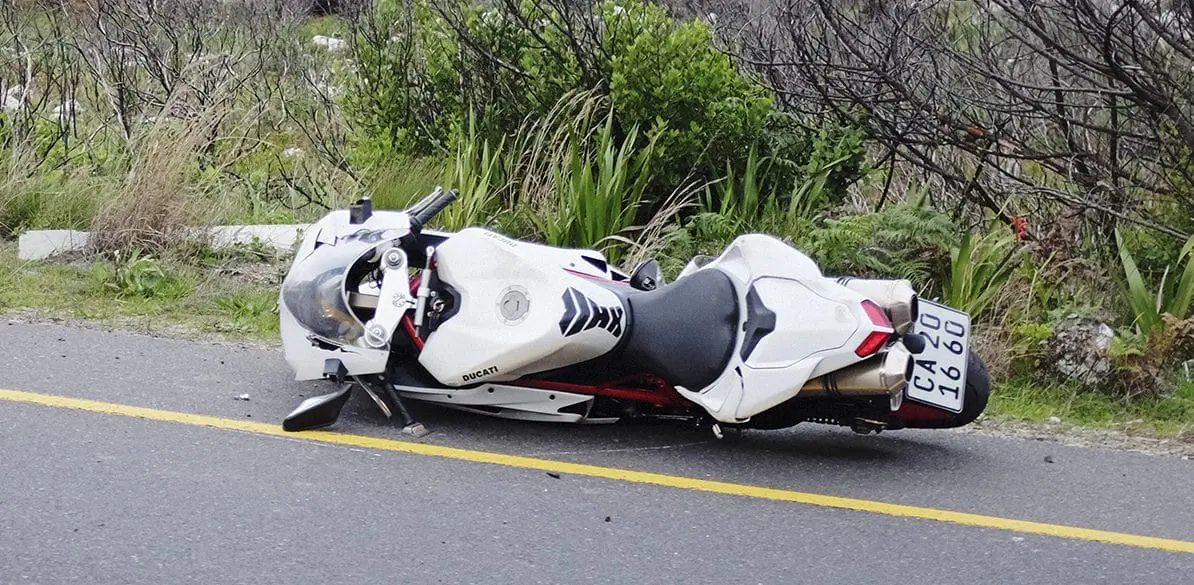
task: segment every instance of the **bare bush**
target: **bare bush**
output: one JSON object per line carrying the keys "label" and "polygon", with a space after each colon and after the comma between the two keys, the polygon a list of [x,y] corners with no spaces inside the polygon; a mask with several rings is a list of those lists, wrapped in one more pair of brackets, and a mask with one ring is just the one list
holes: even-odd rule
{"label": "bare bush", "polygon": [[789,109],[832,115],[863,126],[887,148],[889,160],[907,162],[942,181],[947,190],[936,195],[937,205],[959,208],[970,205],[986,208],[1010,223],[1017,214],[1043,219],[1079,214],[1105,242],[1117,223],[1136,223],[1183,239],[1189,226],[1173,220],[1194,209],[1191,153],[1194,149],[1194,40],[1189,3],[1166,0],[1045,0],[901,1],[777,0],[769,18],[752,19],[739,38],[744,53]]}
{"label": "bare bush", "polygon": [[120,194],[105,204],[97,213],[92,223],[91,247],[98,252],[139,249],[155,252],[191,235],[188,226],[193,226],[200,213],[202,199],[187,179],[197,151],[203,150],[211,125],[201,120],[162,120],[136,139],[130,170]]}

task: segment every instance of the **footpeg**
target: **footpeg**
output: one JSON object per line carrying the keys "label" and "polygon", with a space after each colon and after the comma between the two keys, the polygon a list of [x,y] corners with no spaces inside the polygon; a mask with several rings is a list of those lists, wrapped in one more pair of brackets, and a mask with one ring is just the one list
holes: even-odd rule
{"label": "footpeg", "polygon": [[402,434],[415,438],[421,438],[431,433],[422,423],[414,422],[409,424],[402,429]]}

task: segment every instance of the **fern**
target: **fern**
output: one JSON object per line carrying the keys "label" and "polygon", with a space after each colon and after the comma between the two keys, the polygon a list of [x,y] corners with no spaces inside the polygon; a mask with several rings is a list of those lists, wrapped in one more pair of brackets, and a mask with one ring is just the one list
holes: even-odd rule
{"label": "fern", "polygon": [[900,278],[909,279],[923,289],[929,288],[943,274],[948,258],[948,251],[955,238],[956,230],[948,218],[919,201],[910,201],[900,205],[889,207],[880,212],[825,221],[823,226],[804,233],[793,234],[795,243],[817,260],[827,274],[844,274],[881,278]]}

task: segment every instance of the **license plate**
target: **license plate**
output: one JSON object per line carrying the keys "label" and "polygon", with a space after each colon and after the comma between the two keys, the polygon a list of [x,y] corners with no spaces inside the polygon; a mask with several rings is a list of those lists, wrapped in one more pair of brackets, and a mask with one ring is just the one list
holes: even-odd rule
{"label": "license plate", "polygon": [[924,337],[927,343],[924,352],[914,356],[915,367],[906,389],[906,398],[954,413],[962,412],[964,398],[970,326],[969,314],[946,306],[921,299],[919,303],[920,316],[913,329]]}

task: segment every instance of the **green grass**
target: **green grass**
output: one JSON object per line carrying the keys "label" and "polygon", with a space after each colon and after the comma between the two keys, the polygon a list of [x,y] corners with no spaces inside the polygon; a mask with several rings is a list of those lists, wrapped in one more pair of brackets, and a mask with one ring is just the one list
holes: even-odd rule
{"label": "green grass", "polygon": [[1194,435],[1194,382],[1187,382],[1180,386],[1171,397],[1141,397],[1128,400],[1097,392],[1084,392],[1061,386],[1041,386],[1022,381],[1012,381],[995,385],[986,413],[992,417],[1035,422],[1045,421],[1050,417],[1057,417],[1066,425],[1121,430],[1129,432],[1163,436]]}
{"label": "green grass", "polygon": [[113,192],[117,187],[106,177],[94,177],[68,178],[56,174],[21,180],[0,180],[0,238],[29,229],[87,229],[104,196]]}
{"label": "green grass", "polygon": [[300,37],[304,40],[309,41],[314,35],[320,35],[346,39],[350,34],[348,22],[344,19],[334,15],[330,15],[316,18],[312,18],[303,22],[299,28]]}
{"label": "green grass", "polygon": [[436,186],[443,185],[446,173],[447,161],[432,157],[425,158],[407,158],[373,171],[367,181],[367,190],[373,201],[374,207],[378,209],[403,209],[411,205],[434,190]]}
{"label": "green grass", "polygon": [[154,276],[148,284],[137,286],[122,285],[118,267],[109,262],[73,263],[19,261],[13,243],[0,244],[0,312],[11,313],[32,310],[49,317],[85,320],[118,327],[157,332],[176,332],[202,334],[216,334],[233,339],[266,342],[276,341],[279,335],[276,308],[277,286],[246,283],[177,261],[162,261],[157,264],[164,278],[159,282]]}

